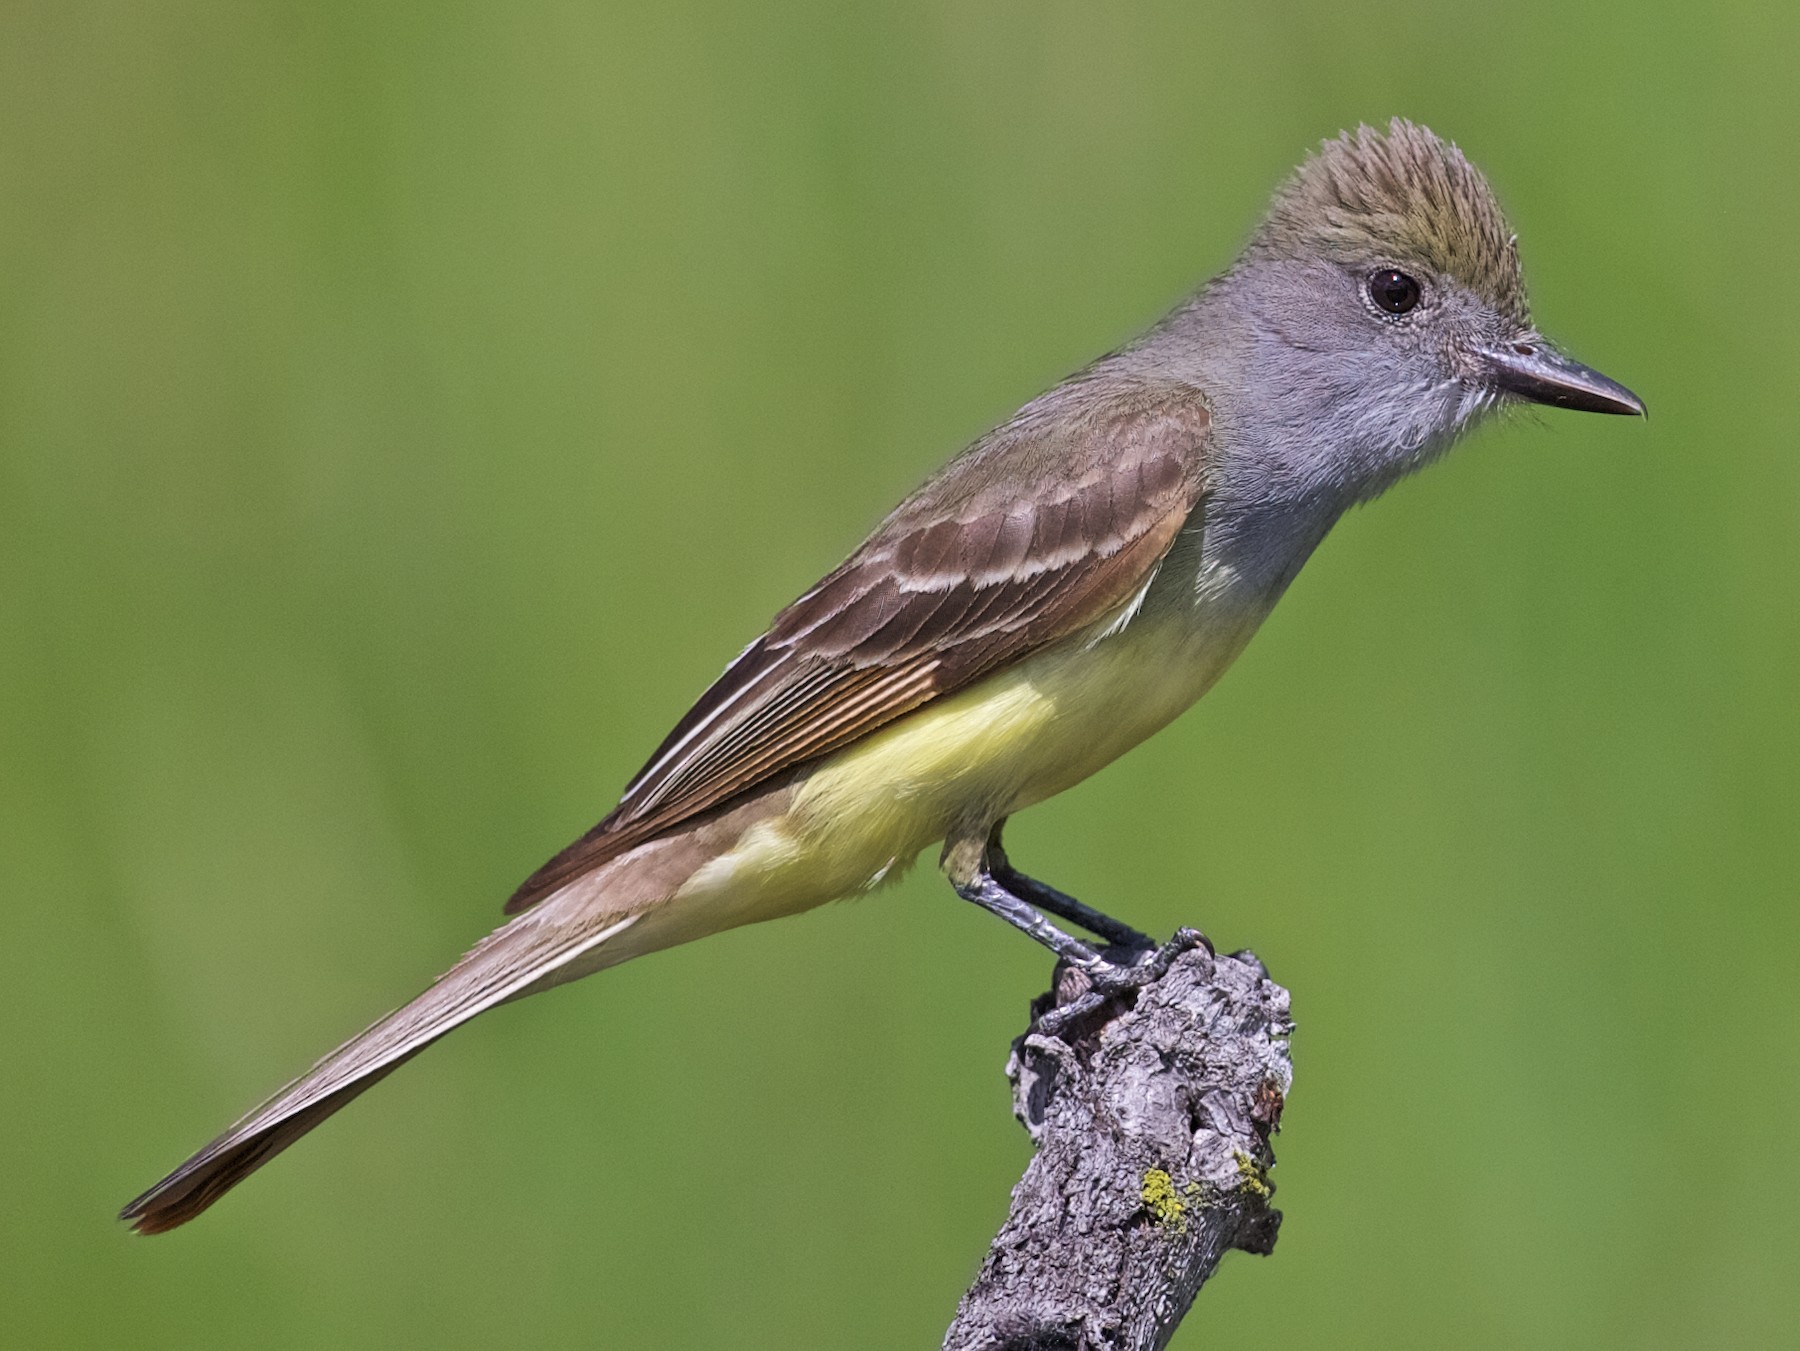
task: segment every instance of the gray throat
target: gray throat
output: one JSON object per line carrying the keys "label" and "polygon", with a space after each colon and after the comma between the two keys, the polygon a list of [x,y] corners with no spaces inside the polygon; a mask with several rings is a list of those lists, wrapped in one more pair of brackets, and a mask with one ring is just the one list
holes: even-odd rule
{"label": "gray throat", "polygon": [[1213,416],[1209,453],[1210,490],[1204,508],[1202,556],[1183,561],[1201,570],[1197,585],[1205,587],[1207,570],[1227,569],[1246,589],[1264,592],[1272,605],[1344,511],[1377,495],[1441,455],[1492,402],[1484,391],[1461,382],[1385,367],[1377,354],[1314,340],[1304,318],[1255,301],[1240,274],[1228,272],[1182,306],[1136,343],[1106,360],[1124,374],[1187,383],[1201,391]]}

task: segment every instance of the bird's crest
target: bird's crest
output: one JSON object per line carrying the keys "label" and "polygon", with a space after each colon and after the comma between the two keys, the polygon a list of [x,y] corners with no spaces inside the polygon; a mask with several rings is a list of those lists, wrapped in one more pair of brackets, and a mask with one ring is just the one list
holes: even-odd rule
{"label": "bird's crest", "polygon": [[1528,312],[1516,240],[1486,179],[1455,146],[1425,128],[1396,117],[1385,134],[1365,125],[1323,143],[1280,188],[1249,249],[1253,255],[1290,257],[1320,250],[1357,262],[1421,262],[1468,287],[1504,315],[1526,324]]}

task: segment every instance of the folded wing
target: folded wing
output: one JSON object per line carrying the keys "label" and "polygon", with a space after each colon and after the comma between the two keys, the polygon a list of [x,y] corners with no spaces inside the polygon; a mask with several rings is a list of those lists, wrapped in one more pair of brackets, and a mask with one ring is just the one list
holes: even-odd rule
{"label": "folded wing", "polygon": [[847,561],[777,616],[768,632],[747,648],[673,729],[606,819],[535,872],[507,903],[508,914],[525,909],[612,856],[788,771],[840,749],[896,719],[1131,605],[1201,501],[1208,413],[1192,388],[1166,383],[1076,380],[1047,394],[956,458],[891,514]]}

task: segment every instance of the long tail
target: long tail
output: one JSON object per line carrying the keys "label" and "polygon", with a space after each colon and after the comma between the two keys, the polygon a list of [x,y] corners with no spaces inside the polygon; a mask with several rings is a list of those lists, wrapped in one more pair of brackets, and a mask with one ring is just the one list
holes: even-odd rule
{"label": "long tail", "polygon": [[596,916],[589,924],[552,923],[533,912],[490,934],[424,993],[340,1046],[124,1208],[120,1216],[141,1234],[162,1233],[192,1219],[249,1174],[443,1035],[489,1008],[557,982],[565,966],[588,954],[583,966],[592,969],[593,950],[633,925],[641,914]]}

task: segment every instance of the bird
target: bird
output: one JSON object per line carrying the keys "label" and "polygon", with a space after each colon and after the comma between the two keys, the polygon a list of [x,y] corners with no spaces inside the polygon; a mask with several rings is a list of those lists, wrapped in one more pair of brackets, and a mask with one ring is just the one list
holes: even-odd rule
{"label": "bird", "polygon": [[1441,456],[1462,434],[1499,410],[1529,404],[1627,416],[1647,412],[1631,390],[1564,355],[1532,325],[1516,239],[1487,180],[1454,143],[1399,117],[1323,140],[1282,184],[1236,259],[1144,333],[1039,395],[948,462],[879,523],[860,548],[775,617],[676,724],[603,820],[529,876],[504,907],[509,917],[420,995],[340,1046],[125,1207],[120,1217],[146,1235],[174,1229],[421,1050],[484,1011],[675,944],[883,888],[933,845],[955,894],[1013,924],[1084,974],[1099,997],[1131,987],[1171,948],[1017,869],[1001,843],[1008,817],[1080,782],[1169,723],[1213,687],[1341,515]]}

